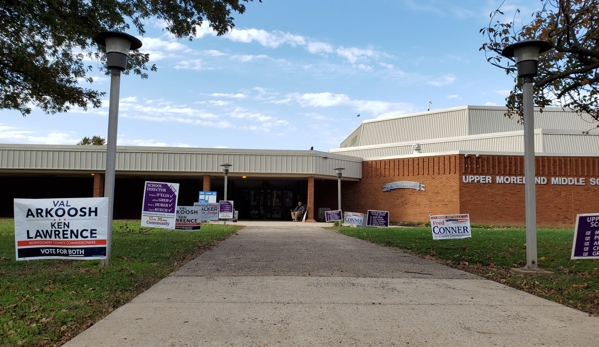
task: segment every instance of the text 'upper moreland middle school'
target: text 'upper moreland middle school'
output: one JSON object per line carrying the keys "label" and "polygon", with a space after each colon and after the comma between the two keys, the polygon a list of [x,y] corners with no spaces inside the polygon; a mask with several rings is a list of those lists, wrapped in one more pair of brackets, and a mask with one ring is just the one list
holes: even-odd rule
{"label": "text 'upper moreland middle school'", "polygon": [[[587,185],[586,177],[580,177],[576,178],[570,177],[552,177],[549,179],[543,176],[535,176],[535,183],[541,185],[549,184],[554,185],[584,186],[586,185],[595,186],[599,186],[599,177],[595,178],[590,178]],[[493,176],[483,175],[463,175],[461,180],[465,183],[470,183],[489,184],[493,183],[502,184],[524,184],[524,176],[495,176],[495,180],[493,180]]]}

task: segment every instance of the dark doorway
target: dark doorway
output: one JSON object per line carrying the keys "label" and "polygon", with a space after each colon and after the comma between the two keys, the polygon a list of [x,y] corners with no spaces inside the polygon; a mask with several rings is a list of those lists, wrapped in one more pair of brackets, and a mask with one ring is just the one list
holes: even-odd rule
{"label": "dark doorway", "polygon": [[307,189],[307,183],[302,181],[284,180],[236,180],[233,182],[233,197],[235,205],[235,209],[239,211],[239,219],[272,220],[291,220],[290,211],[297,203],[297,201],[304,201],[305,193]]}

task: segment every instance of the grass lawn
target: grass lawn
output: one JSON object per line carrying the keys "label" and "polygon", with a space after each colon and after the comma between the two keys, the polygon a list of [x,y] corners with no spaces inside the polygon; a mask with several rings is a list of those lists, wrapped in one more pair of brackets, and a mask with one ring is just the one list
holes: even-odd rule
{"label": "grass lawn", "polygon": [[201,231],[195,232],[140,228],[140,221],[116,221],[113,226],[113,242],[111,267],[98,267],[99,261],[41,260],[15,261],[14,223],[12,219],[0,219],[0,346],[57,346],[61,345],[133,298],[185,263],[207,250],[213,245],[238,230],[238,226],[203,225]]}
{"label": "grass lawn", "polygon": [[574,231],[570,229],[541,229],[537,230],[538,264],[542,269],[555,272],[553,276],[533,276],[527,277],[514,275],[509,270],[514,267],[519,268],[526,264],[525,230],[521,228],[473,228],[471,238],[433,241],[430,228],[362,228],[342,227],[335,229],[346,235],[368,240],[372,242],[404,250],[412,254],[436,260],[446,265],[464,270],[547,299],[578,309],[593,315],[599,315],[599,260],[570,260]]}

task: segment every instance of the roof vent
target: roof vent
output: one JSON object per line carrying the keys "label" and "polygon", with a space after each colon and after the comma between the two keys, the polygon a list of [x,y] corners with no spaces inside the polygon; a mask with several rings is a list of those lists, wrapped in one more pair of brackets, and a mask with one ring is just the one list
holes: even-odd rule
{"label": "roof vent", "polygon": [[414,143],[411,148],[411,154],[417,153],[421,153],[421,145],[418,143]]}

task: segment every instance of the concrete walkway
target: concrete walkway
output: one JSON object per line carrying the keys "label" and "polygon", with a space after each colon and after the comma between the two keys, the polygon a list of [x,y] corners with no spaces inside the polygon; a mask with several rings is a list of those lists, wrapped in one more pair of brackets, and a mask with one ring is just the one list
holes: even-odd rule
{"label": "concrete walkway", "polygon": [[71,341],[68,346],[366,346],[599,346],[599,319],[595,317],[473,275],[391,249],[322,229],[317,223],[245,223],[247,227],[166,278]]}

